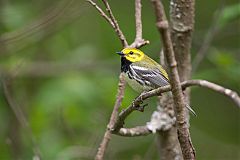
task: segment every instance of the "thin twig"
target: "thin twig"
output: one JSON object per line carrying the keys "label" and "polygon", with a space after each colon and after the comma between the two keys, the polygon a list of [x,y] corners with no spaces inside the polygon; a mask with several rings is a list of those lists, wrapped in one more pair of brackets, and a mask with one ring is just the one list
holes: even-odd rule
{"label": "thin twig", "polygon": [[136,0],[135,3],[135,9],[137,13],[135,13],[136,23],[136,37],[133,43],[129,46],[128,44],[126,39],[120,28],[118,23],[113,14],[109,4],[107,0],[102,0],[104,4],[109,15],[109,18],[105,13],[96,3],[91,0],[85,0],[88,2],[94,7],[95,7],[102,17],[108,21],[114,30],[122,44],[122,45],[125,49],[125,47],[139,48],[150,43],[148,40],[144,40],[142,37],[142,30],[141,13],[141,2],[140,0]]}
{"label": "thin twig", "polygon": [[114,109],[113,109],[109,123],[103,138],[97,153],[95,157],[95,160],[102,160],[104,156],[105,152],[106,149],[111,137],[111,131],[115,124],[117,119],[118,113],[119,108],[123,99],[125,86],[125,82],[123,74],[120,74],[119,79],[118,90],[117,97],[115,102]]}
{"label": "thin twig", "polygon": [[142,5],[141,4],[141,0],[135,0],[135,15],[136,25],[135,23],[136,27],[136,36],[135,41],[143,39],[142,38],[142,27],[141,12]]}
{"label": "thin twig", "polygon": [[135,0],[135,20],[136,30],[136,34],[134,42],[130,45],[130,47],[135,48],[139,48],[145,45],[151,43],[147,40],[144,40],[142,36],[142,25],[141,12],[142,14],[141,9],[142,9],[141,0]]}
{"label": "thin twig", "polygon": [[119,82],[118,86],[119,90],[117,95],[117,99],[115,104],[114,107],[114,111],[115,111],[114,115],[111,116],[109,126],[108,124],[108,129],[111,130],[113,129],[114,125],[116,122],[117,117],[119,109],[120,106],[124,95],[125,83],[124,77],[123,74],[120,74],[119,78]]}
{"label": "thin twig", "polygon": [[236,105],[236,106],[240,108],[240,98],[238,94],[238,93],[232,90],[219,85],[208,81],[206,80],[190,80],[186,81],[182,83],[181,84],[183,88],[183,90],[188,87],[193,86],[198,86],[207,88],[224,95],[230,98]]}
{"label": "thin twig", "polygon": [[114,28],[115,28],[115,25],[112,21],[105,13],[96,3],[91,0],[85,0],[88,2],[94,7],[96,8],[96,9],[105,20]]}
{"label": "thin twig", "polygon": [[113,14],[109,4],[107,0],[102,0],[105,6],[107,11],[109,14],[110,18],[112,21],[115,27],[115,31],[120,39],[123,46],[126,47],[128,46],[128,43],[118,24],[118,23]]}
{"label": "thin twig", "polygon": [[[105,133],[101,143],[98,149],[97,153],[95,157],[96,160],[102,160],[104,157],[105,152],[111,137],[111,130],[109,129],[113,128],[114,125],[116,121],[118,115],[118,111],[121,104],[123,98],[125,85],[125,81],[123,76],[124,75],[120,74],[119,79],[119,85],[118,92],[115,103],[108,126]],[[123,47],[127,47],[128,45],[127,41],[118,24],[115,18],[107,1],[108,0],[102,0],[110,17],[110,18],[106,15],[98,5],[91,0],[87,0],[88,2],[96,8],[102,17],[108,21],[113,28],[117,35],[120,40]]]}
{"label": "thin twig", "polygon": [[128,45],[127,41],[118,24],[118,23],[115,18],[112,12],[109,4],[107,0],[102,0],[102,1],[104,4],[109,15],[109,18],[105,13],[96,3],[91,0],[85,0],[88,2],[94,7],[95,7],[100,14],[113,28],[115,32],[118,36],[118,37],[120,40],[122,44],[122,46],[127,47]]}

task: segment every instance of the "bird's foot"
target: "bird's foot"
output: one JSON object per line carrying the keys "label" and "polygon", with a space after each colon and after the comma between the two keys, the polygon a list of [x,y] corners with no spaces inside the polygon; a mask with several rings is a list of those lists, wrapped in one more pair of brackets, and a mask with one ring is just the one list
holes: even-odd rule
{"label": "bird's foot", "polygon": [[[143,104],[144,99],[143,98],[144,93],[145,95],[145,91],[143,92],[137,97],[136,97],[132,103],[132,107],[133,106],[135,110],[137,110],[141,112],[144,112],[144,108],[149,104]],[[142,104],[144,105],[141,105]]]}
{"label": "bird's foot", "polygon": [[143,104],[145,105],[140,105],[134,106],[134,109],[140,111],[140,112],[144,112],[145,107],[149,104]]}

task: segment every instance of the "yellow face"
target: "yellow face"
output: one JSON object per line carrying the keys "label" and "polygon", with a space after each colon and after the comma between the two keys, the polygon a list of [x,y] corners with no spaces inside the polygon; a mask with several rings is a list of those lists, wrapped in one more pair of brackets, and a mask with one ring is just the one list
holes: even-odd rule
{"label": "yellow face", "polygon": [[118,52],[120,55],[124,57],[131,62],[137,62],[142,60],[144,56],[144,53],[141,51],[135,48],[126,48],[124,49],[120,52]]}

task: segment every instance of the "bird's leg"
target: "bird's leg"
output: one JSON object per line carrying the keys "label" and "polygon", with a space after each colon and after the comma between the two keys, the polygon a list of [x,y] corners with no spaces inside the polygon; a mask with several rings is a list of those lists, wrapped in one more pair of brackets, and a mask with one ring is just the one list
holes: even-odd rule
{"label": "bird's leg", "polygon": [[[139,96],[135,98],[132,104],[133,107],[137,110],[141,112],[144,112],[144,107],[148,105],[149,104],[140,105],[143,104],[143,97],[142,97],[145,93],[145,91],[143,91]],[[139,104],[135,105],[135,104],[138,99],[139,102]],[[139,101],[138,97],[139,98],[141,99]]]}
{"label": "bird's leg", "polygon": [[139,96],[140,100],[141,105],[143,102],[143,95],[148,91],[144,91],[137,97],[135,98],[138,98]]}
{"label": "bird's leg", "polygon": [[140,105],[134,106],[135,109],[141,112],[144,112],[144,108],[149,104],[142,104],[144,105]]}

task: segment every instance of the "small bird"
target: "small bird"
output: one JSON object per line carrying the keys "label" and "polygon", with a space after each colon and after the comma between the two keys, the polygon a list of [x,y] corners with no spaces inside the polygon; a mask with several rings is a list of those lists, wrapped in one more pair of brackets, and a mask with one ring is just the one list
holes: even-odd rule
{"label": "small bird", "polygon": [[[142,52],[141,50],[134,48],[124,48],[121,52],[117,52],[121,57],[121,72],[123,72],[126,80],[131,87],[136,91],[140,93],[152,90],[170,84],[169,81],[168,75],[167,73],[162,66]],[[186,108],[188,108],[195,116],[196,114],[192,109],[187,103]]]}

